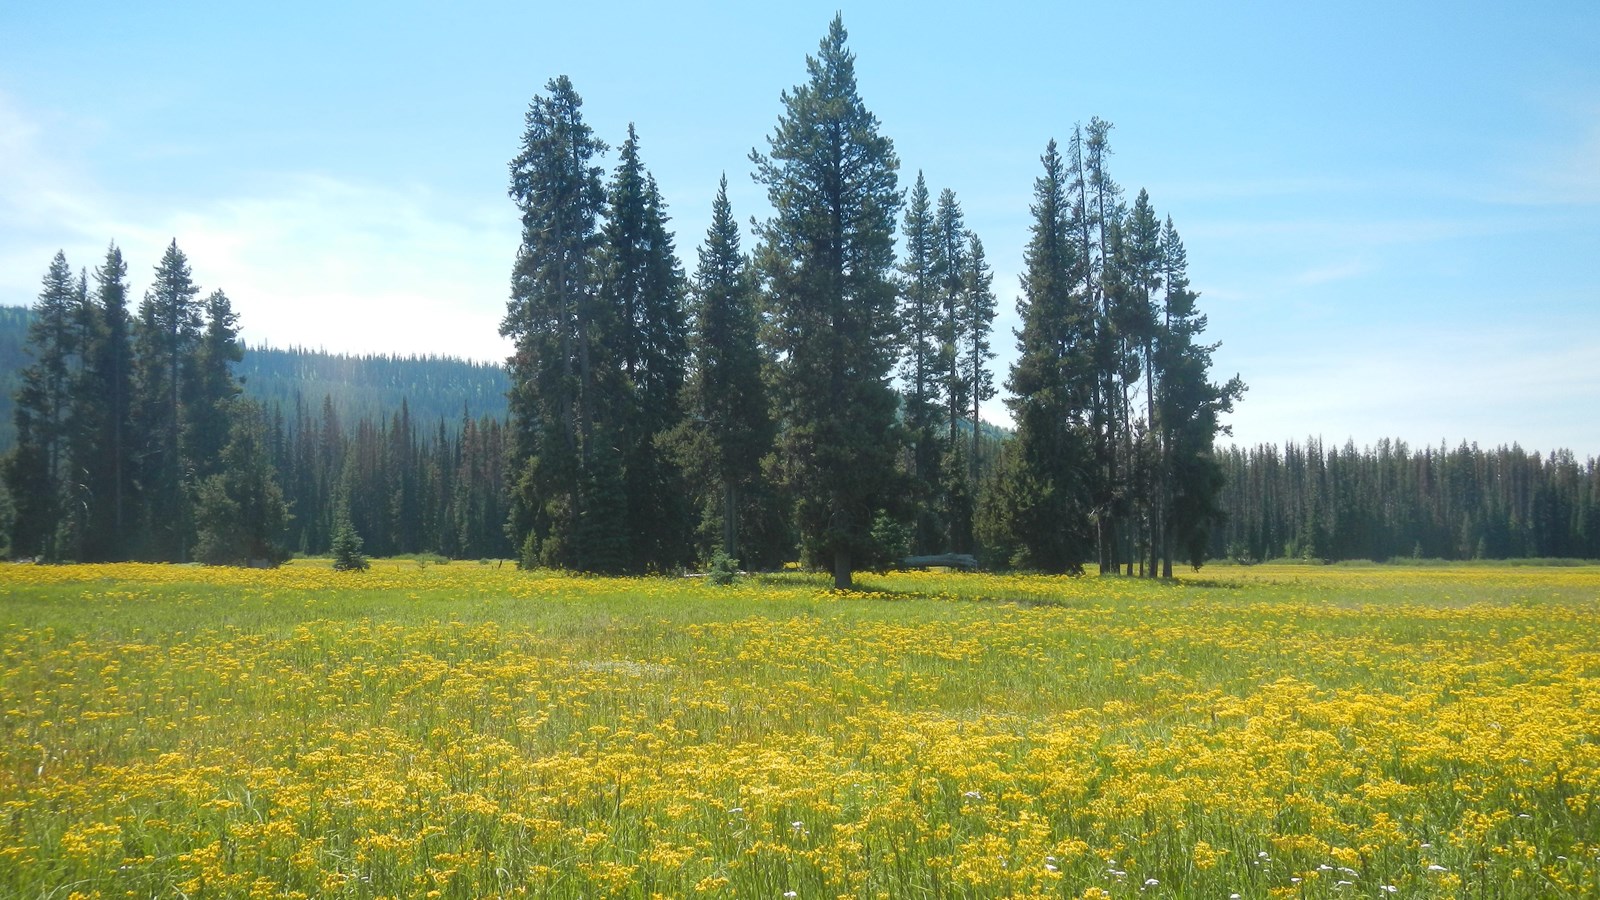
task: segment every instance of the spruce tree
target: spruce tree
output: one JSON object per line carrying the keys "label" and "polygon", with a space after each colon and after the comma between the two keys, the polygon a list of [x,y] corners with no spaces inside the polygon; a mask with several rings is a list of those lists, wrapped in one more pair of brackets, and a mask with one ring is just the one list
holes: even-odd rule
{"label": "spruce tree", "polygon": [[189,505],[186,497],[182,443],[184,382],[200,339],[200,311],[195,299],[200,289],[194,284],[188,260],[173,240],[156,268],[154,280],[141,303],[135,334],[136,360],[136,420],[142,427],[138,474],[144,498],[141,534],[144,545],[141,555],[152,559],[175,561],[186,560],[191,526]]}
{"label": "spruce tree", "polygon": [[892,278],[895,217],[900,203],[893,146],[859,96],[842,18],[836,16],[815,57],[807,57],[808,82],[780,96],[785,110],[768,141],[769,153],[752,152],[756,180],[766,186],[774,214],[761,228],[760,266],[771,306],[773,348],[778,357],[775,384],[785,466],[798,499],[798,522],[811,560],[831,562],[836,588],[849,589],[855,565],[869,557],[874,512],[893,503],[896,449],[895,394],[889,381],[896,350],[895,287]]}
{"label": "spruce tree", "polygon": [[941,249],[931,199],[921,171],[909,194],[903,220],[904,252],[900,265],[901,381],[904,392],[904,420],[911,446],[908,470],[916,519],[912,542],[915,553],[927,554],[941,551],[946,527],[938,502],[941,456],[938,423],[943,401],[941,304]]}
{"label": "spruce tree", "polygon": [[1170,578],[1172,558],[1179,549],[1196,569],[1204,559],[1211,528],[1222,520],[1220,496],[1224,483],[1223,471],[1213,452],[1216,437],[1229,431],[1219,420],[1242,397],[1246,387],[1237,375],[1220,385],[1210,381],[1211,356],[1216,346],[1197,342],[1206,327],[1206,317],[1197,310],[1198,295],[1189,287],[1186,252],[1169,217],[1161,236],[1161,265],[1165,286],[1161,328],[1155,355],[1160,374],[1157,417],[1162,438],[1161,513],[1162,575]]}
{"label": "spruce tree", "polygon": [[267,431],[261,407],[253,401],[239,399],[228,405],[229,438],[220,454],[216,473],[202,478],[196,486],[195,515],[197,531],[195,558],[209,565],[276,564],[286,557],[280,542],[288,521],[287,507],[274,469],[268,457]]}
{"label": "spruce tree", "polygon": [[222,450],[229,440],[233,422],[232,405],[241,390],[233,374],[233,367],[242,357],[242,347],[238,339],[238,317],[223,291],[215,290],[203,302],[205,326],[188,365],[185,380],[186,393],[183,406],[182,448],[187,476],[197,481],[220,471]]}
{"label": "spruce tree", "polygon": [[332,568],[336,571],[366,571],[369,567],[369,562],[362,549],[363,541],[351,521],[351,517],[347,505],[340,505],[335,509],[332,542],[331,541]]}
{"label": "spruce tree", "polygon": [[960,360],[960,350],[966,339],[966,325],[962,312],[969,276],[970,261],[967,254],[967,237],[962,210],[953,191],[945,188],[939,196],[934,226],[936,245],[936,266],[939,314],[939,378],[945,401],[944,418],[946,426],[945,453],[954,453],[958,440],[958,424],[963,417],[969,401],[970,390]]}
{"label": "spruce tree", "polygon": [[618,439],[624,496],[623,517],[616,525],[627,536],[626,568],[633,571],[665,571],[687,562],[690,548],[689,519],[682,473],[661,440],[681,419],[681,394],[687,358],[686,284],[676,257],[659,188],[640,161],[637,131],[630,125],[610,187],[602,257],[601,297],[610,308],[607,316],[618,325],[605,335],[611,361],[621,369],[605,382],[618,395],[606,406]]}
{"label": "spruce tree", "polygon": [[1090,526],[1094,450],[1091,423],[1100,375],[1095,364],[1095,311],[1076,276],[1083,262],[1075,239],[1067,169],[1053,139],[1042,157],[1044,172],[1035,182],[1030,239],[1024,253],[1023,294],[1018,303],[1023,325],[1018,337],[1018,354],[1007,385],[1012,397],[1007,401],[1018,429],[1010,465],[1005,468],[1009,483],[995,493],[1006,505],[994,514],[1005,521],[1017,547],[1018,563],[1048,572],[1078,573],[1095,546]]}
{"label": "spruce tree", "polygon": [[976,484],[981,462],[979,458],[981,421],[981,404],[995,397],[994,373],[986,366],[994,357],[990,336],[997,310],[993,284],[993,274],[987,262],[983,244],[976,234],[968,232],[968,271],[964,291],[962,315],[966,339],[960,353],[961,366],[970,388],[972,436],[970,459],[972,481]]}
{"label": "spruce tree", "polygon": [[27,349],[33,360],[23,371],[14,412],[18,443],[5,460],[4,475],[14,506],[11,547],[13,555],[57,560],[73,549],[58,546],[68,497],[69,420],[77,363],[77,322],[81,306],[78,289],[63,252],[56,253],[45,276],[29,330]]}
{"label": "spruce tree", "polygon": [[672,437],[685,469],[698,480],[702,559],[711,559],[719,550],[726,558],[741,559],[740,526],[748,497],[758,486],[762,475],[760,462],[771,450],[775,432],[762,375],[763,357],[759,342],[759,319],[752,273],[740,247],[740,234],[727,197],[727,180],[723,176],[713,206],[713,219],[698,253],[698,266],[693,280],[694,315],[690,346],[692,365],[685,390],[686,416]]}
{"label": "spruce tree", "polygon": [[129,532],[138,516],[134,479],[135,423],[133,417],[133,353],[128,305],[127,265],[114,242],[108,249],[104,263],[95,272],[95,307],[99,324],[92,343],[85,351],[85,379],[81,396],[84,403],[93,402],[94,416],[88,427],[93,436],[85,466],[93,509],[84,543],[84,561],[122,560],[128,556]]}
{"label": "spruce tree", "polygon": [[520,551],[520,564],[583,568],[612,563],[585,555],[576,540],[578,525],[615,504],[589,509],[592,490],[614,490],[593,472],[597,451],[610,452],[595,428],[605,328],[597,291],[596,253],[601,241],[597,225],[606,197],[595,157],[606,149],[581,118],[581,99],[565,75],[546,83],[547,95],[535,96],[527,112],[521,150],[510,164],[510,195],[521,213],[522,241],[513,271],[511,295],[500,331],[515,344],[508,366],[513,384],[510,391],[512,507],[507,529]]}

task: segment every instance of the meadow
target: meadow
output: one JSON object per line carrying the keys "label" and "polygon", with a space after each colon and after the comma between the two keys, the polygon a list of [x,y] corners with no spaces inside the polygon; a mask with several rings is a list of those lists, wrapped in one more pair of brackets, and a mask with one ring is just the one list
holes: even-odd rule
{"label": "meadow", "polygon": [[860,579],[866,591],[843,595],[805,574],[769,575],[721,588],[690,579],[596,579],[460,563],[379,562],[367,573],[336,573],[310,560],[273,571],[140,566],[0,566],[0,897],[801,897],[1600,897],[1600,568],[1223,567],[1163,584],[1124,579],[909,573]]}

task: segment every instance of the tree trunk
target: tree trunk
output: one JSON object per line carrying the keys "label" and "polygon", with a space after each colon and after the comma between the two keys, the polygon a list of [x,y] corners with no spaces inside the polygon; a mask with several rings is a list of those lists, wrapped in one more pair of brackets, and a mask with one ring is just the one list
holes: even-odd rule
{"label": "tree trunk", "polygon": [[739,559],[737,543],[737,513],[736,488],[732,480],[725,480],[723,485],[724,503],[723,513],[724,517],[723,527],[724,549],[725,555],[732,559]]}
{"label": "tree trunk", "polygon": [[834,551],[834,590],[853,590],[850,552],[846,549],[841,548]]}

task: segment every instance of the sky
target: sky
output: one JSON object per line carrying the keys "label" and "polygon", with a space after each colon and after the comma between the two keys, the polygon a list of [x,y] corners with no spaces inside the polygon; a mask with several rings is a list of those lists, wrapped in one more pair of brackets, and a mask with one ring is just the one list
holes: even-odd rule
{"label": "sky", "polygon": [[[1138,4],[988,3],[779,3],[99,3],[0,3],[0,305],[32,304],[54,252],[92,270],[115,240],[140,296],[166,243],[176,239],[203,290],[225,289],[250,344],[503,360],[509,346],[498,334],[520,227],[506,185],[529,101],[557,74],[571,77],[597,136],[616,147],[632,122],[672,215],[679,255],[691,272],[721,174],[739,220],[767,217],[764,189],[751,180],[750,150],[764,148],[781,112],[780,93],[798,84],[835,11],[843,14],[863,99],[895,144],[903,187],[923,171],[932,192],[953,189],[992,262],[1001,309],[994,339],[1002,378],[1014,356],[1017,284],[1043,146],[1096,116],[1113,122],[1111,172],[1132,198],[1142,187],[1184,238],[1220,381],[1238,373],[1250,389],[1227,422],[1237,444],[1403,440],[1413,447],[1468,442],[1600,455],[1600,3],[1582,0],[1541,3]],[[1000,397],[984,416],[1009,422]]]}

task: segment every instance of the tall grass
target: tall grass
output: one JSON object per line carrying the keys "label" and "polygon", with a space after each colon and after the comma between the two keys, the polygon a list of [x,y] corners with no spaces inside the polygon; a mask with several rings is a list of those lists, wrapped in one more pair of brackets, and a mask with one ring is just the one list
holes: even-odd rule
{"label": "tall grass", "polygon": [[589,897],[1230,896],[1600,896],[1600,569],[1246,567],[1177,582],[917,574],[864,578],[865,592],[845,595],[792,573],[719,588],[688,580],[583,578],[407,560],[341,574],[308,563],[270,572],[150,566],[0,567],[0,895],[24,897]]}

